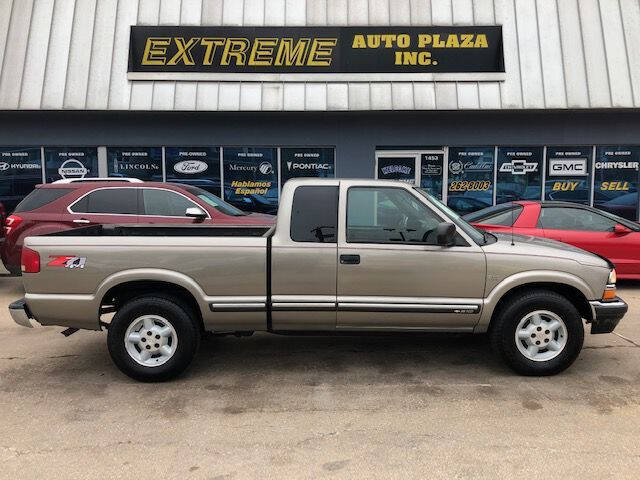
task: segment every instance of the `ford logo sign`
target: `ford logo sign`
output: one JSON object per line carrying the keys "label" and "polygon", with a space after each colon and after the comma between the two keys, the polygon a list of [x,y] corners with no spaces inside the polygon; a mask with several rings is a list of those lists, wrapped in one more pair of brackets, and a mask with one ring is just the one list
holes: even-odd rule
{"label": "ford logo sign", "polygon": [[177,173],[188,174],[195,174],[203,172],[208,169],[208,164],[205,162],[197,160],[185,160],[179,162],[175,164],[173,168]]}

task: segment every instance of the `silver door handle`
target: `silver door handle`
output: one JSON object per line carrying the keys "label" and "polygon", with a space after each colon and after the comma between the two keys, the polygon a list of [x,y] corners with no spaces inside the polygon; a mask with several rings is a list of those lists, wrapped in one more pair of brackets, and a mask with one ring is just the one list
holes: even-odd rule
{"label": "silver door handle", "polygon": [[83,224],[87,224],[91,223],[90,220],[84,219],[75,219],[74,218],[73,223]]}

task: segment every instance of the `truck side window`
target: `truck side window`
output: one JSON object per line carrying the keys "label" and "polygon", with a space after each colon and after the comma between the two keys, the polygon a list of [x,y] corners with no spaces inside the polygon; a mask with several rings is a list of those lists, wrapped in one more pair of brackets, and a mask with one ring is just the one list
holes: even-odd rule
{"label": "truck side window", "polygon": [[291,219],[290,233],[292,241],[301,242],[328,243],[337,243],[338,205],[338,186],[300,186],[294,191]]}
{"label": "truck side window", "polygon": [[380,188],[372,187],[353,187],[348,190],[347,203],[347,243],[380,243],[423,244],[436,245],[436,227],[442,220],[429,208],[404,189],[389,187]]}

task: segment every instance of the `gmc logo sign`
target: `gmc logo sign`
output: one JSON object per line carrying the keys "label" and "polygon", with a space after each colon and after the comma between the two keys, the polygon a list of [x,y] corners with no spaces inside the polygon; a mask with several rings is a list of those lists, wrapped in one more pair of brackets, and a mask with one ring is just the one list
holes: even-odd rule
{"label": "gmc logo sign", "polygon": [[556,159],[549,159],[549,176],[587,176],[587,160],[583,158],[581,159]]}

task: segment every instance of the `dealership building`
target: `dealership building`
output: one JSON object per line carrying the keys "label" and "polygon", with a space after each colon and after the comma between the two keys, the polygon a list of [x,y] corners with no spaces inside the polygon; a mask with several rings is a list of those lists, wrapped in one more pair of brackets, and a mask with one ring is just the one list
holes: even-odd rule
{"label": "dealership building", "polygon": [[156,181],[178,181],[200,186],[247,210],[270,212],[276,210],[281,187],[288,178],[303,176],[399,179],[425,188],[460,212],[467,212],[514,199],[565,200],[589,204],[638,221],[638,184],[640,151],[640,3],[635,0],[0,0],[0,200],[9,212],[36,184],[65,178],[130,177]]}

